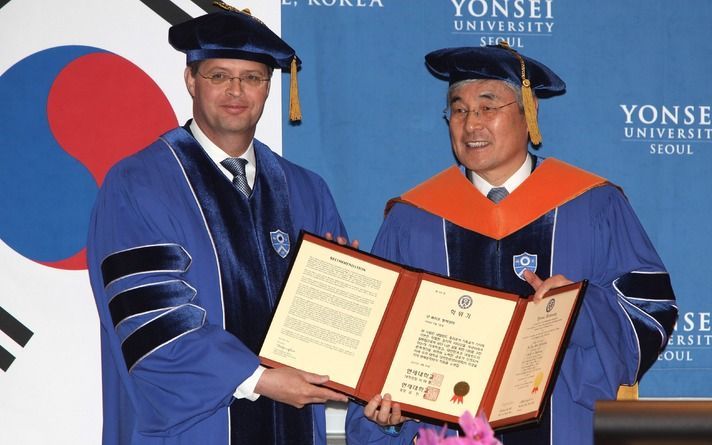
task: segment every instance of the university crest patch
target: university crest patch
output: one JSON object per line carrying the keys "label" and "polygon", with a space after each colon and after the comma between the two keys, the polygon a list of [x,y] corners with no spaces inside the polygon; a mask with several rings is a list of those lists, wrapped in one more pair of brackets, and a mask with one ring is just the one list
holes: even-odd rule
{"label": "university crest patch", "polygon": [[536,273],[537,267],[537,255],[525,252],[518,255],[513,256],[513,268],[515,273],[520,279],[524,280],[523,274],[525,270],[529,270],[533,273]]}
{"label": "university crest patch", "polygon": [[288,254],[290,250],[290,242],[288,234],[280,230],[276,230],[271,232],[270,233],[272,245],[275,250],[280,257],[285,258]]}

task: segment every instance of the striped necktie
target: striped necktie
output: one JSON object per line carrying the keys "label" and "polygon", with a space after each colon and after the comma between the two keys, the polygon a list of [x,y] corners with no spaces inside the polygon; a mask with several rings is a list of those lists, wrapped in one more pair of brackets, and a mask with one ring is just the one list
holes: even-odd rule
{"label": "striped necktie", "polygon": [[487,193],[487,198],[496,204],[506,197],[509,193],[505,187],[494,187]]}
{"label": "striped necktie", "polygon": [[244,196],[249,197],[252,191],[247,179],[245,167],[248,162],[246,159],[240,158],[234,158],[227,158],[221,161],[221,165],[234,175],[232,182],[233,186],[238,190],[243,193]]}

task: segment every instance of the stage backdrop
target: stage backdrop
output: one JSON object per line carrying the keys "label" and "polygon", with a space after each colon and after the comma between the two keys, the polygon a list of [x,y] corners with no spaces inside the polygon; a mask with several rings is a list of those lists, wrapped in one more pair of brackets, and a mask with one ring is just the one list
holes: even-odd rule
{"label": "stage backdrop", "polygon": [[712,2],[647,0],[590,2],[570,0],[282,0],[282,33],[298,50],[303,62],[301,78],[304,119],[300,127],[284,126],[284,156],[315,169],[329,182],[351,235],[370,247],[382,219],[384,203],[453,163],[443,111],[447,84],[430,76],[424,65],[424,54],[441,47],[490,45],[504,39],[516,49],[547,64],[567,82],[566,95],[539,102],[543,143],[536,155],[553,156],[604,176],[623,188],[670,272],[681,315],[672,341],[640,385],[642,397],[712,397],[712,319],[712,290],[707,286],[712,235],[708,227],[712,211],[712,85],[708,82],[712,55]]}
{"label": "stage backdrop", "polygon": [[[446,85],[427,74],[422,57],[431,50],[447,46],[484,45],[507,39],[511,46],[548,64],[568,83],[567,95],[539,103],[544,143],[537,154],[557,157],[609,178],[625,190],[672,275],[681,314],[673,339],[640,386],[643,397],[712,397],[712,324],[706,278],[712,235],[705,227],[712,211],[710,168],[712,153],[712,88],[706,80],[712,54],[712,3],[692,0],[609,2],[547,0],[254,0],[230,3],[248,8],[295,47],[304,64],[299,76],[304,119],[300,125],[285,125],[287,76],[276,77],[257,136],[293,160],[321,173],[330,185],[349,230],[368,250],[381,221],[384,202],[453,163],[443,113]],[[184,57],[167,44],[168,26],[211,9],[208,0],[84,0],[44,1],[0,0],[0,135],[0,441],[4,444],[99,444],[101,418],[98,323],[85,269],[84,250],[89,211],[106,170],[117,160],[141,148],[162,132],[190,118],[190,101],[183,84]],[[338,414],[329,421],[331,431],[342,430]]]}

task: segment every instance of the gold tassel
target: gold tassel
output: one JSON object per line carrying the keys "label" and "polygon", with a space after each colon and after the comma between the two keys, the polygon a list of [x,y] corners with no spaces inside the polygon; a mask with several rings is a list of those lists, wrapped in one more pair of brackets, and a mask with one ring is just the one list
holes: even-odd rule
{"label": "gold tassel", "polygon": [[301,121],[302,117],[300,105],[298,88],[297,69],[297,60],[295,55],[291,63],[290,70],[290,93],[289,114],[289,118],[291,122],[297,121]]}
{"label": "gold tassel", "polygon": [[633,384],[635,385],[630,386],[624,385],[620,385],[618,389],[616,400],[638,400],[639,398],[638,383]]}
{"label": "gold tassel", "polygon": [[524,79],[522,83],[522,88],[521,88],[523,100],[525,116],[529,132],[530,140],[533,145],[539,145],[542,141],[542,137],[538,127],[538,122],[537,111],[533,96],[533,94],[529,79]]}
{"label": "gold tassel", "polygon": [[538,125],[537,109],[534,100],[534,96],[529,79],[526,76],[526,66],[524,61],[517,51],[511,48],[506,41],[501,41],[499,46],[509,51],[520,61],[521,69],[521,77],[522,81],[521,90],[523,101],[525,116],[531,142],[534,145],[539,145],[542,141],[542,137]]}

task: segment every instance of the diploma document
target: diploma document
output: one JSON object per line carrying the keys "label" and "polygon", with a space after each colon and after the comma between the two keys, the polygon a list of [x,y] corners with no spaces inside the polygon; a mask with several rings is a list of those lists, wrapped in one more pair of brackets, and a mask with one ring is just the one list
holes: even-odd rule
{"label": "diploma document", "polygon": [[466,409],[475,414],[483,410],[494,429],[501,430],[538,421],[550,395],[587,283],[583,281],[551,290],[541,302],[534,303],[532,298],[483,287],[406,267],[307,233],[302,233],[293,262],[260,354],[261,363],[270,367],[287,366],[331,377],[326,386],[344,393],[360,401],[367,401],[375,395],[389,393],[408,415],[455,423]]}

